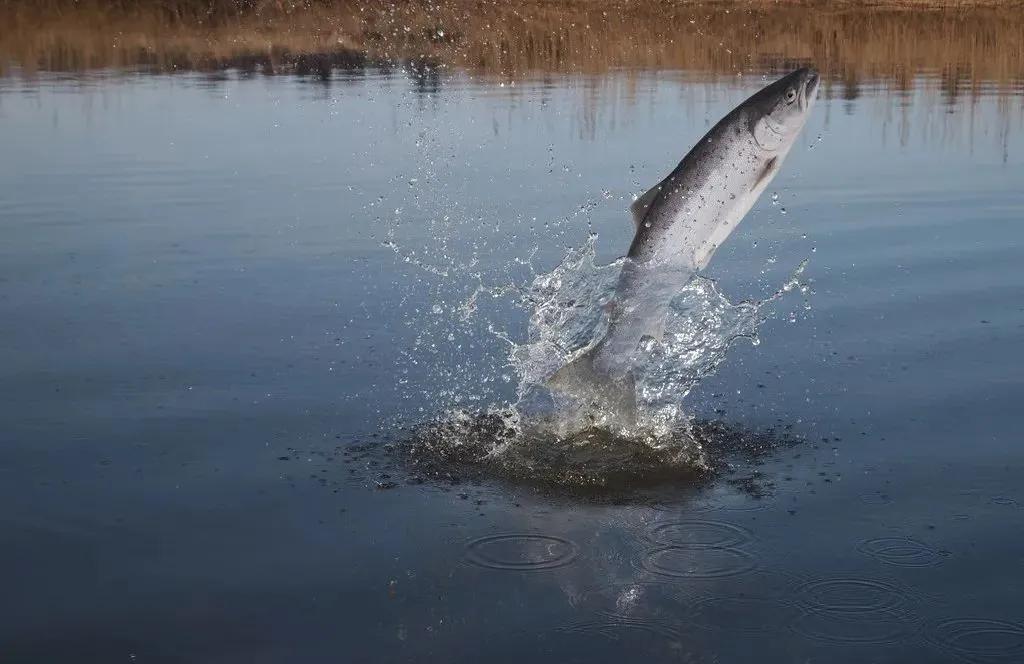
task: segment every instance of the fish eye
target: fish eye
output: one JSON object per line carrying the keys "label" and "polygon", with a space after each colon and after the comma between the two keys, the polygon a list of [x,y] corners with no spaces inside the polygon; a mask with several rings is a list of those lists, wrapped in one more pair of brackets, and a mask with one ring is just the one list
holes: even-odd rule
{"label": "fish eye", "polygon": [[793,88],[789,88],[785,95],[785,99],[787,103],[792,103],[796,98],[796,92]]}

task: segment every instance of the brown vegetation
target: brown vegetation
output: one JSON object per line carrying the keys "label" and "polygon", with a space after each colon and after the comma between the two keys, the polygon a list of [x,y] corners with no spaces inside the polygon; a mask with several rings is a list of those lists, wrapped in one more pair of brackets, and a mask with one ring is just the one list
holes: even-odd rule
{"label": "brown vegetation", "polygon": [[938,76],[951,94],[985,84],[1018,87],[1024,78],[1024,0],[883,0],[879,2],[767,1],[757,0],[705,3],[652,0],[493,0],[408,0],[390,3],[348,1],[293,3],[282,0],[213,0],[146,2],[139,0],[44,0],[30,3],[0,0],[0,68],[13,64],[25,72],[143,65],[161,70],[238,68],[325,73],[336,67],[363,66],[367,59],[413,61],[453,67],[477,74],[515,79],[551,73],[589,74],[617,70],[683,70],[722,74],[767,70],[814,61],[828,79],[854,89],[864,80],[880,80],[904,88],[920,72]]}

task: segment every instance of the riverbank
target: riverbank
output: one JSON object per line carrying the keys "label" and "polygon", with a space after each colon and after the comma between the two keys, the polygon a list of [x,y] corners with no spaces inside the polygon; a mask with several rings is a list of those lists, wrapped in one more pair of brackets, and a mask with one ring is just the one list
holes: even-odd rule
{"label": "riverbank", "polygon": [[954,95],[959,87],[987,82],[1013,86],[1024,78],[1024,14],[1022,2],[905,0],[874,2],[721,2],[708,4],[590,0],[583,2],[474,3],[457,0],[440,3],[408,2],[381,8],[349,3],[316,3],[295,8],[273,1],[254,3],[183,2],[155,5],[131,1],[109,3],[52,1],[43,5],[14,2],[0,3],[0,22],[8,27],[0,37],[0,67],[28,72],[140,67],[167,71],[235,68],[273,73],[284,71],[322,75],[338,67],[364,66],[367,61],[418,62],[512,80],[549,73],[599,74],[611,70],[686,70],[723,74],[749,73],[814,61],[828,80],[856,85],[861,81],[883,79],[904,87],[919,72],[941,77]]}

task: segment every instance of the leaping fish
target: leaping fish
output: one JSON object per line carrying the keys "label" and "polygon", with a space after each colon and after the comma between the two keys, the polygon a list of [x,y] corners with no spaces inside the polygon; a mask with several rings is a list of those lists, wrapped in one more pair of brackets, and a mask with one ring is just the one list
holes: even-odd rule
{"label": "leaping fish", "polygon": [[552,390],[587,398],[595,398],[618,405],[635,403],[631,369],[639,343],[646,335],[660,340],[669,304],[696,272],[705,268],[715,253],[773,179],[808,118],[818,90],[819,74],[812,68],[800,68],[758,91],[724,117],[698,142],[668,176],[637,199],[630,208],[636,231],[621,271],[612,302],[608,331],[598,343],[556,372],[547,383]]}

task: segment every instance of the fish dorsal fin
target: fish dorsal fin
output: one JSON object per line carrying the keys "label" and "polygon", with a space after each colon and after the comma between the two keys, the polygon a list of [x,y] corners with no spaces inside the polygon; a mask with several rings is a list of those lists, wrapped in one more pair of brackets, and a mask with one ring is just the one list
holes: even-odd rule
{"label": "fish dorsal fin", "polygon": [[634,201],[630,207],[630,209],[635,227],[639,227],[646,215],[648,210],[656,197],[660,193],[665,181],[661,181]]}

